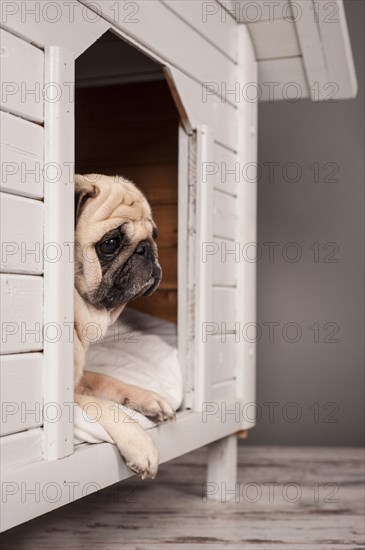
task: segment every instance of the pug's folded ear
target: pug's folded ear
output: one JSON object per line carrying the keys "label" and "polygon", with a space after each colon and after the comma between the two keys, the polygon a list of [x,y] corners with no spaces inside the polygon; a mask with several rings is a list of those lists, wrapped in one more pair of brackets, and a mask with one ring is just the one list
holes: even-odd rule
{"label": "pug's folded ear", "polygon": [[75,226],[86,204],[87,200],[91,198],[95,198],[100,192],[99,186],[97,184],[97,180],[100,176],[94,174],[90,175],[82,175],[76,174],[75,177]]}

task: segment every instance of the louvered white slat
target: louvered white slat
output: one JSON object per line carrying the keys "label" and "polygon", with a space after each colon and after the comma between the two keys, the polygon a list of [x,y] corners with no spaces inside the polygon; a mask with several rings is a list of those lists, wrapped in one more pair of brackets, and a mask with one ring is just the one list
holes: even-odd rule
{"label": "louvered white slat", "polygon": [[21,354],[1,356],[0,360],[1,394],[2,412],[1,419],[0,432],[2,436],[30,429],[41,425],[43,412],[43,390],[42,386],[43,368],[43,356],[39,353]]}
{"label": "louvered white slat", "polygon": [[213,236],[234,240],[237,234],[237,227],[239,214],[238,211],[238,203],[236,198],[216,190],[214,190],[213,225]]}
{"label": "louvered white slat", "polygon": [[289,0],[218,0],[222,7],[224,9],[237,21],[241,23],[250,23],[264,21],[274,22],[276,19],[289,18],[291,14],[289,3]]}
{"label": "louvered white slat", "polygon": [[300,56],[301,53],[296,33],[295,23],[288,19],[279,19],[272,21],[261,21],[254,23],[248,24],[248,28],[255,46],[256,60],[294,56]]}
{"label": "louvered white slat", "polygon": [[200,34],[234,61],[237,61],[237,53],[236,28],[234,20],[230,17],[224,17],[221,6],[216,2],[208,2],[205,0],[162,0],[162,3],[184,20]]}
{"label": "louvered white slat", "polygon": [[308,92],[307,83],[303,66],[303,62],[301,57],[288,58],[260,61],[258,64],[259,74],[258,78],[259,88],[259,98],[263,101],[272,101],[294,99],[294,100],[308,97]]}
{"label": "louvered white slat", "polygon": [[42,455],[42,428],[35,428],[26,431],[6,436],[0,438],[0,446],[1,466],[3,470],[19,467],[28,463],[31,463],[41,459]]}
{"label": "louvered white slat", "polygon": [[240,345],[236,343],[234,334],[228,334],[224,335],[216,334],[209,337],[210,347],[210,351],[209,355],[211,364],[212,374],[212,384],[234,379],[236,375],[237,363],[237,346]]}
{"label": "louvered white slat", "polygon": [[44,54],[41,50],[8,32],[0,28],[1,52],[1,90],[0,105],[1,109],[37,122],[43,122],[44,118],[43,100],[44,86]]}
{"label": "louvered white slat", "polygon": [[[48,253],[44,251],[43,242],[44,206],[42,202],[1,192],[0,197],[1,219],[0,223],[1,227],[1,272],[19,273],[40,274],[43,272],[43,256],[45,252],[47,258]],[[57,258],[58,253],[57,246],[49,249],[50,259]]]}
{"label": "louvered white slat", "polygon": [[1,354],[7,354],[41,350],[43,347],[43,278],[38,276],[14,275],[0,274],[1,298],[1,315],[2,319],[1,330]]}
{"label": "louvered white slat", "polygon": [[[172,92],[175,98],[182,122],[186,130],[190,134],[199,126],[208,124],[214,134],[214,139],[219,143],[224,145],[233,151],[236,149],[237,137],[237,109],[233,105],[223,101],[217,94],[213,93],[214,89],[220,89],[220,83],[214,83],[214,88],[207,89],[181,71],[171,66],[166,69],[166,75]],[[214,157],[212,152],[205,162],[210,163]]]}
{"label": "louvered white slat", "polygon": [[27,121],[8,113],[0,112],[0,126],[1,148],[0,152],[2,164],[1,171],[1,181],[0,185],[2,190],[8,192],[39,199],[43,197],[43,162],[44,132],[41,126]]}

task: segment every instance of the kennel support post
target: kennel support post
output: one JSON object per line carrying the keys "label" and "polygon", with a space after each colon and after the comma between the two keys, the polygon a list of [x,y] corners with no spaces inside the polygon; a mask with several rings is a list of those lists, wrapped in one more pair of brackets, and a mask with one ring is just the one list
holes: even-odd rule
{"label": "kennel support post", "polygon": [[73,352],[74,314],[73,293],[69,292],[74,285],[74,147],[74,81],[75,63],[74,54],[63,48],[53,46],[45,48],[45,85],[43,90],[45,114],[44,187],[45,218],[44,223],[44,366],[44,387],[43,426],[44,430],[43,455],[47,460],[60,459],[73,453],[73,395],[74,363]]}

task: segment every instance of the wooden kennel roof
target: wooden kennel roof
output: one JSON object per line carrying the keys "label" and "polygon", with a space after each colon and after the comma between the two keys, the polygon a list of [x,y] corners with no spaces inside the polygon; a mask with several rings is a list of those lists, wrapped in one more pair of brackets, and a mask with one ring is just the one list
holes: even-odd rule
{"label": "wooden kennel roof", "polygon": [[247,26],[252,39],[259,68],[259,80],[261,84],[275,81],[283,83],[292,81],[299,84],[306,92],[302,95],[317,100],[323,100],[333,92],[335,99],[355,98],[358,88],[343,0],[295,0],[218,0],[227,13],[239,23]]}

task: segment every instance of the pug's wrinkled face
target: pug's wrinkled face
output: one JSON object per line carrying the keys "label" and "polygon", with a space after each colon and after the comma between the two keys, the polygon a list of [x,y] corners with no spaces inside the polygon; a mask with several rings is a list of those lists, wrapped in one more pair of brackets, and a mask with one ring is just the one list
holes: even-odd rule
{"label": "pug's wrinkled face", "polygon": [[111,309],[122,304],[126,304],[137,297],[151,295],[157,288],[161,280],[161,272],[156,244],[157,230],[152,218],[150,206],[142,193],[130,181],[120,178],[90,174],[83,176],[77,175],[75,179],[76,193],[75,262],[75,286],[81,296],[94,307]]}

